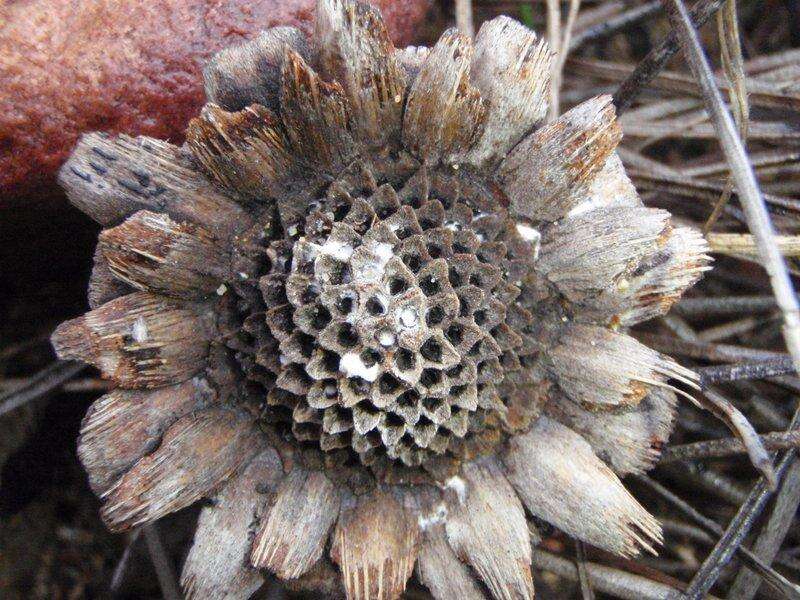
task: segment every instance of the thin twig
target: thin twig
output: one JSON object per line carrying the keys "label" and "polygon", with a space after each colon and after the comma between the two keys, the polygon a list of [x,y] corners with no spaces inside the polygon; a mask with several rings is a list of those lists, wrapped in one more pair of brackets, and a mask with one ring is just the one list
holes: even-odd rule
{"label": "thin twig", "polygon": [[701,341],[708,342],[717,342],[735,336],[739,336],[753,332],[757,328],[763,328],[765,325],[775,321],[775,316],[763,315],[761,316],[750,316],[726,322],[704,329],[698,333],[698,337]]}
{"label": "thin twig", "polygon": [[732,506],[739,506],[744,502],[747,496],[747,490],[737,481],[711,468],[702,468],[696,463],[686,463],[679,465],[666,465],[676,479],[684,479],[695,490],[697,485]]}
{"label": "thin twig", "polygon": [[576,558],[576,564],[578,571],[579,581],[583,600],[594,600],[595,596],[588,573],[586,566],[586,554],[584,544],[581,540],[575,540]]}
{"label": "thin twig", "polygon": [[43,332],[28,338],[22,341],[9,344],[9,345],[0,348],[0,361],[4,361],[14,356],[48,340],[49,336],[49,332]]}
{"label": "thin twig", "polygon": [[[718,194],[724,190],[724,184],[703,180],[692,179],[679,174],[656,173],[643,171],[636,166],[628,170],[631,177],[641,188],[648,189],[662,190],[668,193],[679,195],[691,195],[713,202],[718,198]],[[774,206],[797,212],[800,212],[800,203],[795,199],[773,194],[768,194],[762,198]],[[621,157],[631,156],[629,151],[620,152]],[[725,234],[710,234],[712,236]]]}
{"label": "thin twig", "polygon": [[29,402],[37,399],[57,389],[67,381],[84,369],[86,365],[75,361],[65,361],[57,360],[31,377],[25,385],[0,396],[0,416],[5,414]]}
{"label": "thin twig", "polygon": [[712,297],[684,298],[675,306],[675,310],[684,316],[699,316],[706,317],[711,315],[718,316],[724,316],[768,311],[778,307],[773,296],[710,296]]}
{"label": "thin twig", "polygon": [[[678,40],[676,33],[672,30],[660,44],[651,50],[645,58],[619,87],[614,94],[614,101],[618,115],[629,107],[641,91],[649,82],[667,63],[678,52]],[[692,22],[698,27],[702,27],[721,6],[725,0],[704,0],[694,7],[692,11]]]}
{"label": "thin twig", "polygon": [[[583,75],[611,81],[625,82],[638,68],[631,64],[585,58],[569,57],[567,64],[572,75]],[[751,81],[748,84],[748,99],[751,106],[789,110],[800,110],[800,95],[796,91],[784,90],[777,86]],[[663,71],[653,74],[648,82],[649,88],[662,90],[670,94],[685,94],[702,98],[703,94],[700,84],[690,76],[677,71]],[[758,126],[775,129],[774,135],[780,135],[788,139],[797,139],[798,132],[788,124],[780,121],[753,122],[749,131],[755,136]],[[718,76],[715,80],[719,88],[731,95],[731,89],[726,79]],[[763,133],[759,137],[766,137]]]}
{"label": "thin twig", "polygon": [[[741,49],[736,8],[736,0],[727,0],[724,10],[717,13],[717,19],[723,68],[731,86],[731,105],[735,122],[743,143],[747,140],[749,121],[749,106],[747,100],[746,80],[744,70],[744,62]],[[733,180],[730,175],[726,181],[724,191],[703,227],[703,232],[708,233],[712,229],[730,198],[733,187]]]}
{"label": "thin twig", "polygon": [[574,51],[580,48],[587,43],[610,36],[627,27],[654,14],[660,10],[660,0],[654,0],[621,12],[621,13],[579,32],[574,35],[569,45],[569,50]]}
{"label": "thin twig", "polygon": [[549,100],[548,121],[552,121],[556,119],[559,113],[560,72],[559,67],[561,63],[560,54],[561,50],[560,45],[560,31],[561,21],[559,0],[547,0],[547,12],[546,16],[547,26],[547,37],[550,50],[558,59],[552,62],[550,77],[551,79],[549,90],[550,95]]}
{"label": "thin twig", "polygon": [[[760,250],[758,246],[758,241],[752,234],[726,233],[712,233],[706,235],[711,252],[751,258],[760,256]],[[783,256],[792,257],[800,257],[800,236],[790,235],[775,235],[774,242]]]}
{"label": "thin twig", "polygon": [[178,586],[177,579],[173,566],[170,561],[165,550],[155,522],[142,526],[150,557],[157,575],[162,594],[165,600],[181,600],[182,595]]}
{"label": "thin twig", "polygon": [[729,362],[764,361],[787,358],[788,354],[784,353],[728,344],[706,343],[646,333],[642,332],[637,334],[638,339],[652,348],[671,355],[679,355],[701,360],[706,360],[714,362]]}
{"label": "thin twig", "polygon": [[[764,473],[741,506],[739,511],[693,578],[685,596],[694,600],[699,600],[711,587],[719,577],[723,567],[740,547],[753,523],[762,512],[772,490],[776,488],[788,465],[782,460],[778,468]],[[756,456],[754,463],[761,461],[756,457],[762,453],[758,448],[764,448],[757,436],[755,442],[750,436],[743,436],[742,441],[753,461],[754,448]],[[748,556],[748,560],[758,565],[757,572],[769,573],[769,569],[754,556]],[[800,598],[797,587],[790,583],[785,593],[792,598]],[[716,403],[722,410],[729,411],[732,406],[726,406],[729,402],[717,394]],[[794,429],[800,421],[800,408],[795,413],[789,428]],[[689,342],[696,336],[687,324],[683,334]],[[753,430],[748,421],[739,413],[745,429]],[[794,455],[794,450],[788,450],[785,457],[791,459]],[[707,391],[706,396],[710,398]]]}
{"label": "thin twig", "polygon": [[142,532],[141,528],[136,528],[129,536],[124,550],[114,570],[109,587],[110,595],[114,596],[120,591],[123,581],[128,569],[133,549]]}
{"label": "thin twig", "polygon": [[[665,600],[678,590],[664,583],[659,582],[628,572],[591,562],[586,562],[586,568],[588,576],[597,590],[615,597],[628,600]],[[533,548],[533,563],[538,568],[549,571],[574,581],[578,581],[578,569],[572,561],[538,548]]]}
{"label": "thin twig", "polygon": [[[707,115],[698,113],[697,115],[690,115],[657,121],[622,121],[623,133],[626,137],[647,138],[644,142],[644,147],[662,139],[717,139],[716,131],[711,123],[707,122]],[[760,141],[796,143],[800,137],[800,133],[786,122],[771,120],[753,122],[747,132],[752,140]],[[701,90],[693,81],[672,75],[668,78],[665,74],[653,82],[653,88],[669,87],[667,81],[674,78],[691,93],[703,94]],[[570,58],[568,62],[571,66],[580,64],[576,59]],[[724,190],[724,184],[718,184]],[[672,93],[679,91],[673,88]],[[588,61],[582,60],[584,65]]]}
{"label": "thin twig", "polygon": [[[773,487],[766,477],[762,477],[753,487],[734,518],[729,524],[726,530],[694,576],[686,596],[694,600],[702,597],[720,576],[722,569],[736,551],[741,550],[741,545],[754,523],[765,507]],[[775,481],[779,483],[782,477],[795,458],[795,449],[790,449],[785,454],[774,471]],[[798,405],[787,430],[796,430],[800,424],[800,405]],[[800,598],[798,587],[791,583],[791,598]]]}
{"label": "thin twig", "polygon": [[694,370],[700,377],[701,387],[714,383],[730,381],[754,379],[762,379],[779,375],[793,374],[796,372],[792,361],[790,357],[755,362],[695,368]]}
{"label": "thin twig", "polygon": [[659,521],[665,534],[669,536],[685,538],[698,542],[705,545],[712,546],[715,542],[715,538],[698,526],[671,518],[659,516]]}
{"label": "thin twig", "polygon": [[[755,168],[770,168],[800,162],[800,152],[794,149],[779,149],[767,150],[751,153],[749,156],[751,163]],[[722,175],[728,173],[728,164],[724,160],[711,163],[702,163],[682,169],[682,172],[692,177],[706,177]],[[628,113],[628,115],[633,114],[634,110]]]}
{"label": "thin twig", "polygon": [[[672,462],[711,458],[718,458],[737,455],[745,453],[746,449],[740,440],[736,438],[723,438],[725,439],[710,440],[680,445],[669,446],[663,452],[660,459],[660,464],[666,464]],[[800,431],[781,431],[762,434],[758,436],[765,448],[770,452],[800,447]]]}
{"label": "thin twig", "polygon": [[762,473],[772,489],[778,484],[773,467],[771,457],[761,442],[754,428],[743,414],[725,397],[717,391],[709,388],[704,390],[703,404],[713,413],[727,424],[732,431],[739,437],[746,449],[750,460],[756,469]]}
{"label": "thin twig", "polygon": [[473,38],[475,33],[474,26],[472,6],[472,0],[455,0],[455,14],[456,26],[462,33],[470,38]]}
{"label": "thin twig", "polygon": [[580,6],[582,0],[570,0],[569,9],[566,23],[564,28],[564,32],[559,47],[561,51],[558,58],[558,79],[560,84],[562,77],[564,65],[570,50],[570,42],[573,30]]}
{"label": "thin twig", "polygon": [[62,386],[62,390],[66,393],[107,392],[114,388],[114,382],[95,377],[87,377],[85,378],[76,378],[66,383]]}

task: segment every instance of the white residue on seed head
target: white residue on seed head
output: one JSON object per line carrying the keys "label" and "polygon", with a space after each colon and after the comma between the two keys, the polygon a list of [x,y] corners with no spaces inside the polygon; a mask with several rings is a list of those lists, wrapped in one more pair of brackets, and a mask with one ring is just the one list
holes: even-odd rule
{"label": "white residue on seed head", "polygon": [[147,341],[148,337],[148,332],[145,320],[141,315],[133,322],[131,334],[135,342],[139,343],[143,343]]}
{"label": "white residue on seed head", "polygon": [[406,306],[399,311],[398,318],[399,324],[403,327],[407,329],[415,328],[419,326],[419,315],[417,309],[412,306]]}
{"label": "white residue on seed head", "polygon": [[454,491],[458,499],[459,503],[463,505],[466,500],[467,490],[467,485],[464,479],[456,475],[447,479],[444,484],[445,489],[448,489]]}
{"label": "white residue on seed head", "polygon": [[425,531],[431,527],[445,522],[448,514],[448,510],[444,503],[440,503],[434,507],[431,512],[420,514],[418,518],[418,523],[420,530]]}
{"label": "white residue on seed head", "polygon": [[393,345],[396,341],[396,336],[394,332],[389,329],[382,329],[378,335],[378,340],[380,344],[384,347],[389,347]]}
{"label": "white residue on seed head", "polygon": [[328,239],[320,249],[320,253],[326,255],[330,256],[339,261],[347,261],[352,255],[354,250],[352,246],[344,242],[331,239]]}
{"label": "white residue on seed head", "polygon": [[370,250],[374,253],[378,260],[381,270],[385,265],[391,259],[394,254],[393,246],[391,244],[383,242],[375,242],[369,246]]}
{"label": "white residue on seed head", "polygon": [[381,242],[371,242],[360,247],[355,253],[350,263],[353,273],[354,280],[360,283],[375,283],[380,281],[384,277],[386,265],[394,255],[392,244]]}
{"label": "white residue on seed head", "polygon": [[516,228],[521,237],[526,241],[530,242],[533,246],[533,257],[534,259],[538,258],[541,242],[541,234],[539,230],[531,226],[524,223],[517,223]]}
{"label": "white residue on seed head", "polygon": [[524,223],[517,223],[516,228],[518,232],[523,239],[527,241],[537,241],[542,237],[539,231],[533,227]]}
{"label": "white residue on seed head", "polygon": [[369,382],[373,382],[377,379],[379,367],[377,363],[369,367],[366,366],[358,353],[347,353],[342,356],[339,366],[339,370],[348,377],[359,377]]}

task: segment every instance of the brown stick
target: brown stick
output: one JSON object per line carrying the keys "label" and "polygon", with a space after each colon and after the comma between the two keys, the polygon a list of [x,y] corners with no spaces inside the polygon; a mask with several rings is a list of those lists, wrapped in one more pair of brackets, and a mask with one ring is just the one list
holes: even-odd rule
{"label": "brown stick", "polygon": [[[614,95],[614,102],[617,107],[618,115],[628,108],[641,91],[678,51],[678,39],[676,34],[673,30],[659,45],[651,50],[645,58],[620,86]],[[695,7],[691,16],[692,20],[697,27],[701,27],[721,6],[725,0],[704,0]]]}
{"label": "brown stick", "polygon": [[58,388],[81,371],[86,368],[85,364],[74,361],[68,361],[58,360],[31,377],[25,385],[19,388],[0,396],[0,416],[9,412]]}
{"label": "brown stick", "polygon": [[182,596],[178,586],[177,579],[172,565],[167,555],[155,522],[146,525],[142,527],[150,557],[157,575],[162,594],[166,600],[180,600]]}
{"label": "brown stick", "polygon": [[[667,447],[661,456],[660,463],[666,463],[707,458],[717,458],[745,454],[746,450],[740,439],[734,438],[725,438]],[[758,436],[766,449],[771,452],[785,449],[800,447],[800,430],[765,433]]]}
{"label": "brown stick", "polygon": [[[587,562],[586,567],[588,577],[597,590],[623,599],[636,600],[666,600],[673,597],[679,590],[664,583],[659,582],[631,573],[595,563]],[[578,581],[579,574],[576,566],[572,561],[543,550],[535,548],[533,552],[533,563],[538,567],[574,581]]]}

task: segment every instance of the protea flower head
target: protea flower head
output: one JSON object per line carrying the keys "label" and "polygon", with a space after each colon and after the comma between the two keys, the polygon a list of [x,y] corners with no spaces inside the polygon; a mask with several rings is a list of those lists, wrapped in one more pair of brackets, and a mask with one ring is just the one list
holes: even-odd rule
{"label": "protea flower head", "polygon": [[103,504],[102,517],[114,532],[136,527],[208,497],[181,579],[190,598],[244,598],[258,588],[267,570],[297,587],[341,587],[349,598],[397,598],[414,570],[436,598],[531,598],[532,515],[594,546],[628,557],[661,541],[659,523],[625,490],[618,476],[648,469],[670,432],[676,400],[668,379],[692,383],[694,374],[629,337],[626,327],[665,312],[706,267],[705,242],[695,231],[672,225],[668,212],[644,207],[614,151],[621,135],[609,97],[597,96],[544,125],[551,55],[535,34],[506,16],[484,23],[474,43],[451,29],[431,48],[395,49],[376,10],[349,0],[319,0],[313,41],[291,28],[271,28],[254,41],[218,53],[204,72],[209,103],[190,125],[183,148],[153,139],[86,135],[60,173],[73,204],[102,224],[89,293],[91,312],[60,326],[52,338],[59,356],[91,362],[119,387],[94,403],[82,426],[79,455]]}

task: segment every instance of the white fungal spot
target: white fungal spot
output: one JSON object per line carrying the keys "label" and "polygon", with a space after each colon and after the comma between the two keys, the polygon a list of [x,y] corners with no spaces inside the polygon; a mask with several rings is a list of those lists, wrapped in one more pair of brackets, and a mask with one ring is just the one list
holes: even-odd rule
{"label": "white fungal spot", "polygon": [[628,290],[630,286],[630,282],[625,278],[621,278],[617,284],[617,288],[620,292],[624,292]]}
{"label": "white fungal spot", "polygon": [[247,273],[243,272],[239,272],[238,275],[242,280],[246,280],[249,279],[249,275]]}
{"label": "white fungal spot", "polygon": [[348,377],[360,377],[369,382],[373,382],[377,379],[379,368],[378,364],[376,363],[369,367],[366,366],[358,353],[348,353],[342,356],[338,369]]}
{"label": "white fungal spot", "polygon": [[448,510],[444,503],[439,503],[429,514],[420,514],[418,518],[418,525],[421,531],[425,531],[434,526],[445,522],[448,514]]}
{"label": "white fungal spot", "polygon": [[283,366],[287,365],[291,362],[288,357],[285,354],[281,353],[279,355],[279,363]]}
{"label": "white fungal spot", "polygon": [[287,228],[287,232],[288,236],[293,237],[297,235],[298,233],[298,229],[296,225],[291,225],[291,226]]}
{"label": "white fungal spot", "polygon": [[378,336],[378,340],[380,344],[384,347],[389,347],[395,344],[396,340],[396,334],[389,329],[384,329],[379,332]]}
{"label": "white fungal spot", "polygon": [[346,243],[339,241],[328,239],[320,249],[320,253],[326,255],[330,256],[339,261],[347,261],[352,255],[354,250],[353,247]]}
{"label": "white fungal spot", "polygon": [[419,323],[419,318],[418,311],[412,306],[405,306],[400,312],[398,318],[400,325],[408,329],[417,327]]}
{"label": "white fungal spot", "polygon": [[466,500],[467,490],[467,485],[464,479],[459,476],[452,476],[446,480],[444,485],[445,489],[453,490],[458,498],[459,504],[463,505]]}
{"label": "white fungal spot", "polygon": [[539,230],[524,223],[517,223],[516,228],[521,237],[526,241],[531,242],[533,246],[533,256],[534,260],[538,258],[541,242],[541,234]]}
{"label": "white fungal spot", "polygon": [[145,320],[141,315],[135,321],[132,326],[132,330],[131,333],[134,341],[141,344],[147,341],[148,337],[148,332]]}
{"label": "white fungal spot", "polygon": [[377,257],[381,268],[383,268],[392,257],[394,254],[393,247],[391,244],[383,242],[378,242],[370,245],[370,249]]}
{"label": "white fungal spot", "polygon": [[319,245],[312,242],[308,242],[305,238],[301,238],[294,246],[293,250],[292,265],[293,269],[298,269],[304,263],[308,263],[314,261],[319,253],[321,248]]}
{"label": "white fungal spot", "polygon": [[227,286],[223,283],[218,287],[216,291],[217,295],[222,296],[226,293],[228,289]]}
{"label": "white fungal spot", "polygon": [[538,241],[541,237],[541,233],[535,228],[523,223],[517,223],[516,228],[518,232],[523,239],[527,241]]}
{"label": "white fungal spot", "polygon": [[354,278],[357,282],[364,283],[374,283],[380,281],[385,273],[385,267],[389,260],[394,256],[393,247],[391,244],[380,242],[371,242],[371,243],[361,246],[351,262],[351,266],[354,272]]}

